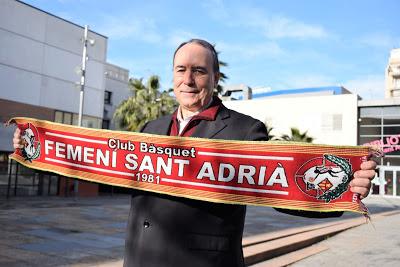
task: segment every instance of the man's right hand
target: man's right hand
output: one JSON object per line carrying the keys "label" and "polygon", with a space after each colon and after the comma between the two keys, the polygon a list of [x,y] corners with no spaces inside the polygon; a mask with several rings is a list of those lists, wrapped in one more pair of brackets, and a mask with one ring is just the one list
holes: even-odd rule
{"label": "man's right hand", "polygon": [[14,149],[18,149],[19,147],[19,149],[24,147],[23,139],[21,137],[21,130],[18,128],[17,127],[14,133],[13,141],[13,145]]}

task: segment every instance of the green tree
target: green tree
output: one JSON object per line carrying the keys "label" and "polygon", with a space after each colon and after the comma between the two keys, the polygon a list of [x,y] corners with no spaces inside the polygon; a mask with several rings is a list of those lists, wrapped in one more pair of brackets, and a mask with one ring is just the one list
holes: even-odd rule
{"label": "green tree", "polygon": [[[216,95],[220,94],[223,90],[223,86],[221,86],[220,82],[224,83],[228,78],[228,77],[225,73],[221,72],[221,68],[223,67],[227,67],[228,65],[229,64],[223,61],[219,61],[220,75],[219,83],[218,84],[214,91],[214,95]],[[218,55],[221,52],[217,52]]]}
{"label": "green tree", "polygon": [[269,141],[276,140],[277,140],[276,136],[275,136],[271,133],[273,129],[273,127],[269,127],[267,123],[263,123],[266,125],[267,132],[267,136]]}
{"label": "green tree", "polygon": [[143,83],[143,78],[138,79],[132,78],[129,81],[129,87],[133,94],[134,95],[121,102],[114,113],[114,117],[117,121],[121,129],[132,131],[138,131],[143,127],[145,123],[158,117],[172,113],[177,106],[176,100],[166,91],[160,92],[160,86],[159,77],[155,75],[148,77],[146,84]]}
{"label": "green tree", "polygon": [[290,141],[302,142],[313,143],[311,142],[315,139],[314,138],[307,135],[307,131],[306,131],[303,133],[301,133],[299,129],[294,127],[292,127],[291,130],[291,136],[287,135],[286,134],[281,136],[281,140]]}

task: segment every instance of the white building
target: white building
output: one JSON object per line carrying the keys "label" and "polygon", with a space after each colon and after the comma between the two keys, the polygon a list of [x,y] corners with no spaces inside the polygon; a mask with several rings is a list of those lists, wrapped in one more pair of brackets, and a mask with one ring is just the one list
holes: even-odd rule
{"label": "white building", "polygon": [[[71,22],[19,1],[11,0],[0,1],[0,81],[0,118],[3,122],[15,116],[23,116],[76,125],[78,120],[80,87],[76,84],[80,81],[80,70],[82,58],[84,27]],[[114,128],[112,118],[116,105],[129,96],[128,83],[129,71],[106,62],[107,56],[107,37],[89,30],[88,37],[94,45],[88,45],[88,59],[86,67],[86,80],[82,126],[87,127],[99,128],[103,126]],[[13,127],[5,128],[1,123],[0,130],[0,191],[8,177],[8,155],[13,151],[12,142]]]}
{"label": "white building", "polygon": [[[75,85],[79,78],[76,69],[81,65],[83,28],[77,25],[17,1],[2,1],[0,12],[0,35],[2,47],[0,57],[0,77],[2,81],[0,93],[0,98],[41,107],[57,109],[63,106],[63,110],[74,113],[78,111],[79,101],[64,101],[68,99],[79,99],[79,89]],[[103,100],[105,81],[103,77],[107,48],[107,37],[90,31],[88,37],[95,40],[95,46],[89,48],[89,59],[87,65],[87,72],[85,108],[84,113],[95,118],[102,118],[103,108]],[[101,103],[96,105],[90,105],[91,102]]]}
{"label": "white building", "polygon": [[371,144],[380,146],[385,154],[385,157],[377,159],[379,165],[379,174],[373,182],[373,193],[377,194],[400,197],[400,190],[396,189],[400,186],[400,98],[394,97],[376,100],[362,100],[356,95],[341,87],[322,87],[318,88],[307,88],[291,90],[271,90],[257,94],[253,94],[253,100],[225,101],[223,105],[249,115],[265,122],[268,127],[273,127],[272,135],[279,136],[286,134],[290,135],[290,127],[296,127],[302,132],[307,131],[308,135],[314,138],[313,143],[340,145],[358,145]]}
{"label": "white building", "polygon": [[357,133],[357,108],[358,96],[341,87],[322,87],[320,88],[307,88],[292,90],[284,90],[267,92],[259,94],[253,94],[254,98],[250,100],[234,101],[225,101],[224,103],[227,107],[238,111],[256,118],[265,123],[268,127],[273,128],[271,134],[277,136],[284,134],[290,134],[290,127],[298,128],[302,132],[307,131],[308,135],[314,138],[314,143],[338,145],[357,145],[358,136]]}
{"label": "white building", "polygon": [[[0,86],[0,103],[2,107],[0,114],[0,118],[4,121],[13,116],[27,116],[70,124],[77,124],[79,105],[79,93],[80,89],[77,83],[80,79],[79,70],[82,58],[82,47],[83,27],[18,1],[0,1],[0,41],[1,45],[0,56],[0,78],[2,82]],[[107,37],[89,30],[89,39],[94,40],[94,46],[88,46],[88,55],[83,116],[83,126],[88,127],[101,128],[104,115],[106,121],[111,120],[114,107],[104,103],[110,91],[115,100],[112,104],[116,105],[124,98],[129,96],[128,87],[129,71],[120,67],[106,63],[107,47]],[[0,128],[0,151],[12,151],[7,138],[11,129]]]}
{"label": "white building", "polygon": [[132,93],[127,85],[129,81],[129,71],[113,64],[108,63],[105,65],[106,71],[105,75],[106,79],[106,83],[104,97],[104,103],[103,122],[102,129],[116,129],[117,127],[116,123],[113,118],[113,114],[120,103],[127,98],[132,95]]}
{"label": "white building", "polygon": [[385,97],[388,98],[396,97],[400,97],[400,48],[395,49],[391,50],[387,68],[386,69],[385,77],[386,79],[386,86]]}

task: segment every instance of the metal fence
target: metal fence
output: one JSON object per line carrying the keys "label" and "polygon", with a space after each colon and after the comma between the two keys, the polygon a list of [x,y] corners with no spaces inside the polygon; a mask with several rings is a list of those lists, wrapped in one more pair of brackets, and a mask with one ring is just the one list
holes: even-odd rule
{"label": "metal fence", "polygon": [[4,162],[1,169],[0,178],[0,195],[6,196],[8,198],[11,196],[31,196],[58,195],[59,185],[59,176],[52,173],[45,172],[33,170],[26,167],[13,160],[8,160],[8,162]]}

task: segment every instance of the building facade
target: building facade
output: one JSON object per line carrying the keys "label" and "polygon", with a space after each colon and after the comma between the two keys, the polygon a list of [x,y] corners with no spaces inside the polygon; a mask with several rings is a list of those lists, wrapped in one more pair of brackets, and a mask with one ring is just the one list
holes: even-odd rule
{"label": "building facade", "polygon": [[120,67],[106,62],[105,68],[106,68],[105,76],[106,80],[105,85],[104,101],[103,122],[102,129],[118,129],[117,122],[114,120],[113,115],[116,109],[122,101],[128,98],[132,93],[128,86],[129,78],[129,70]]}
{"label": "building facade", "polygon": [[[19,1],[0,1],[0,78],[2,82],[0,86],[0,117],[3,122],[15,116],[31,117],[73,125],[77,125],[78,121],[81,68],[83,43],[84,27]],[[84,105],[82,121],[82,126],[94,128],[114,128],[112,117],[115,106],[124,98],[128,97],[128,87],[129,71],[106,62],[108,37],[90,30],[88,34],[89,44],[87,50],[88,58],[86,68],[86,79],[84,91]],[[12,144],[12,137],[15,127],[5,127],[1,123],[0,128],[0,195],[10,191],[10,182],[16,194],[34,194],[42,192],[61,195],[70,193],[73,183],[67,179],[33,171],[8,160],[8,155],[13,151]],[[80,186],[80,193],[84,195],[94,195],[98,193],[97,185],[82,182]]]}
{"label": "building facade", "polygon": [[373,181],[373,193],[388,196],[400,197],[400,97],[394,97],[376,100],[363,100],[343,87],[322,87],[318,88],[309,88],[285,90],[272,90],[258,94],[254,94],[253,100],[233,101],[225,101],[224,105],[254,117],[266,123],[267,127],[273,128],[271,135],[278,136],[289,133],[290,127],[296,127],[302,132],[307,131],[308,135],[314,138],[313,143],[340,145],[368,145],[380,148],[385,156],[377,159],[379,166],[379,173]]}
{"label": "building facade", "polygon": [[385,156],[377,160],[380,167],[378,176],[374,181],[373,193],[377,194],[400,197],[400,98],[390,98],[379,100],[369,100],[359,101],[359,138],[358,145],[370,145],[379,147],[384,152]]}
{"label": "building facade", "polygon": [[298,128],[302,132],[307,131],[308,135],[314,138],[314,143],[338,145],[357,145],[357,106],[358,96],[341,87],[325,87],[321,88],[307,88],[292,90],[275,91],[258,95],[253,93],[253,100],[231,101],[225,101],[223,104],[230,108],[251,116],[265,123],[267,127],[272,128],[271,134],[275,136],[280,136],[284,134],[289,134],[292,127]]}
{"label": "building facade", "polygon": [[400,48],[395,49],[391,50],[388,65],[386,69],[385,77],[386,79],[386,83],[385,98],[387,98],[400,97]]}

